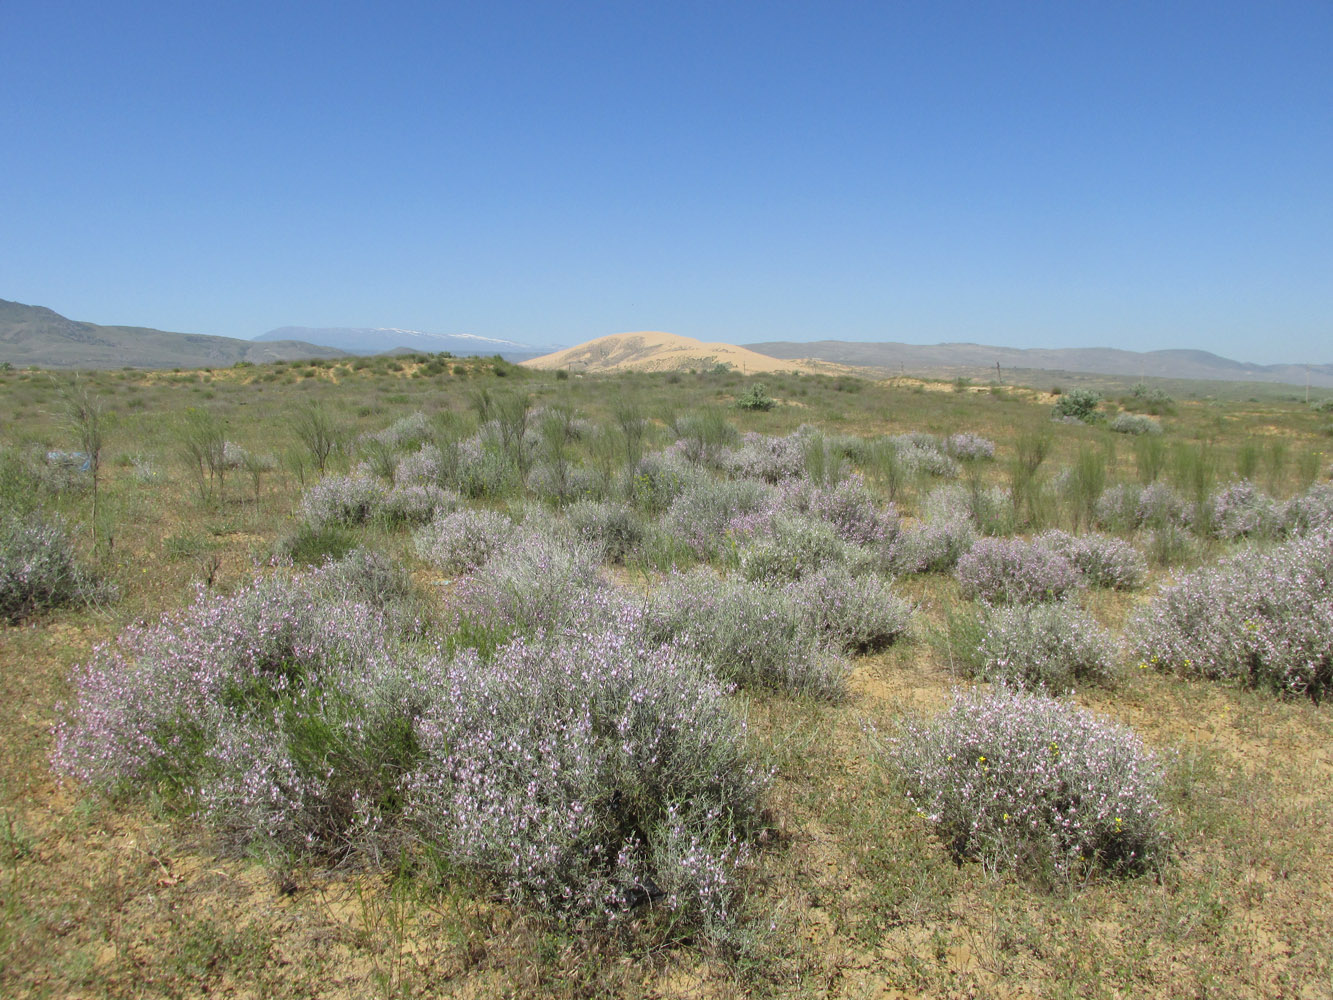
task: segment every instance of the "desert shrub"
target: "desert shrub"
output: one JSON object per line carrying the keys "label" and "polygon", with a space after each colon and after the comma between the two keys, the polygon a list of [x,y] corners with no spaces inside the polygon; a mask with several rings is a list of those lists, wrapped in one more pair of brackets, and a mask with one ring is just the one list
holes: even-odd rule
{"label": "desert shrub", "polygon": [[599,613],[596,597],[608,587],[598,573],[599,555],[589,547],[553,537],[533,526],[523,525],[508,544],[492,554],[489,559],[461,580],[458,586],[456,608],[460,614],[502,625],[516,634],[534,634],[542,630],[553,632],[584,624]]}
{"label": "desert shrub", "polygon": [[723,449],[719,457],[719,464],[722,470],[734,478],[752,479],[772,484],[801,477],[804,472],[804,443],[798,435],[775,437],[752,432],[743,434],[739,447]]}
{"label": "desert shrub", "polygon": [[1123,540],[1094,532],[1078,535],[1056,530],[1050,530],[1036,537],[1034,541],[1069,560],[1090,586],[1123,590],[1136,589],[1144,585],[1147,574],[1146,560],[1139,551]]}
{"label": "desert shrub", "polygon": [[1239,553],[1216,566],[1199,570],[1162,589],[1128,627],[1132,654],[1140,664],[1184,676],[1232,680],[1246,686],[1308,694],[1317,699],[1333,684],[1333,577],[1333,535],[1318,531],[1267,550],[1252,549]]}
{"label": "desert shrub", "polygon": [[830,525],[842,540],[862,545],[876,545],[891,541],[901,528],[897,510],[891,504],[885,509],[879,508],[860,474],[852,473],[831,484],[822,486],[805,483],[785,483],[780,493],[779,504],[799,513],[811,515]]}
{"label": "desert shrub", "polygon": [[478,437],[460,443],[456,450],[457,461],[453,472],[454,486],[463,496],[473,499],[507,497],[517,492],[521,481],[519,470],[512,457],[498,442],[494,444],[483,444]]}
{"label": "desert shrub", "polygon": [[663,528],[686,544],[699,555],[707,557],[717,554],[733,533],[742,537],[761,527],[758,523],[749,523],[745,519],[760,515],[765,527],[774,502],[774,491],[763,484],[747,480],[720,480],[709,477],[691,484],[672,502],[662,519]]}
{"label": "desert shrub", "polygon": [[512,540],[517,532],[517,527],[511,519],[501,513],[465,508],[434,519],[413,534],[413,549],[419,558],[445,573],[460,573],[476,569]]}
{"label": "desert shrub", "polygon": [[777,401],[768,392],[763,382],[757,382],[750,385],[736,400],[736,405],[740,410],[763,411],[771,410]]}
{"label": "desert shrub", "polygon": [[1211,496],[1209,522],[1213,536],[1225,540],[1233,540],[1244,537],[1268,537],[1277,533],[1281,523],[1281,509],[1274,501],[1247,481],[1240,481],[1229,484]]}
{"label": "desert shrub", "polygon": [[842,562],[847,558],[847,545],[837,534],[832,526],[822,521],[780,515],[774,519],[767,533],[751,541],[740,553],[741,571],[747,580],[763,582],[776,582],[800,579],[827,564]]}
{"label": "desert shrub", "polygon": [[978,859],[989,868],[1007,868],[1069,881],[1096,872],[1134,874],[1159,862],[1167,846],[1160,765],[1131,730],[1041,694],[1001,686],[991,691],[957,692],[951,707],[934,720],[909,719],[886,749],[920,815],[927,818],[956,857]]}
{"label": "desert shrub", "polygon": [[391,645],[380,615],[366,605],[319,600],[308,585],[270,578],[226,598],[203,597],[188,609],[152,625],[131,626],[74,675],[74,699],[57,727],[54,761],[58,772],[111,792],[154,791],[168,803],[203,818],[229,845],[273,844],[288,852],[344,857],[351,853],[376,856],[385,845],[401,806],[401,776],[414,769],[418,753],[414,722],[435,685],[424,681],[422,663]]}
{"label": "desert shrub", "polygon": [[994,459],[995,443],[986,438],[971,432],[956,433],[949,437],[946,443],[946,449],[948,454],[961,461],[977,461]]}
{"label": "desert shrub", "polygon": [[379,551],[362,547],[356,547],[340,558],[328,561],[318,572],[309,578],[321,593],[336,603],[347,602],[358,603],[381,609],[408,601],[415,595],[410,572],[404,566]]}
{"label": "desert shrub", "polygon": [[832,564],[823,566],[787,586],[789,597],[803,617],[805,625],[835,649],[850,653],[873,652],[888,646],[906,633],[914,610],[912,604],[893,593],[890,581],[874,573],[853,576],[848,567]]}
{"label": "desert shrub", "polygon": [[1102,399],[1101,394],[1094,390],[1076,389],[1059,396],[1052,409],[1052,418],[1058,420],[1073,420],[1085,423],[1093,421],[1100,416],[1098,406]]}
{"label": "desert shrub", "polygon": [[304,521],[313,527],[340,526],[352,526],[366,523],[379,513],[388,492],[379,480],[366,476],[329,476],[319,481],[306,490],[300,504],[300,512]]}
{"label": "desert shrub", "polygon": [[433,519],[458,509],[462,501],[457,493],[445,490],[431,483],[407,483],[393,486],[385,495],[377,513],[380,519],[390,525],[421,525],[429,522]]}
{"label": "desert shrub", "polygon": [[975,530],[970,520],[964,519],[930,521],[912,526],[900,532],[895,538],[889,550],[889,564],[895,572],[911,574],[933,572],[946,572],[954,568],[963,554],[970,550],[976,540]]}
{"label": "desert shrub", "polygon": [[959,630],[964,641],[956,651],[967,676],[989,681],[1008,681],[1027,686],[1040,686],[1052,693],[1064,692],[1083,682],[1106,683],[1114,677],[1118,652],[1113,637],[1088,614],[1069,602],[1050,603],[982,608],[975,626]]}
{"label": "desert shrub", "polygon": [[1284,532],[1294,535],[1306,534],[1314,530],[1333,528],[1333,484],[1318,483],[1313,485],[1303,493],[1290,499],[1282,510],[1282,524]]}
{"label": "desert shrub", "polygon": [[637,513],[626,505],[593,501],[578,501],[565,510],[565,524],[575,539],[598,552],[603,562],[622,563],[642,546],[648,534],[648,526]]}
{"label": "desert shrub", "polygon": [[1114,417],[1109,424],[1109,429],[1116,433],[1135,435],[1152,434],[1162,434],[1161,424],[1151,417],[1139,414],[1121,413]]}
{"label": "desert shrub", "polygon": [[890,439],[896,451],[898,464],[911,475],[928,475],[944,478],[956,478],[960,471],[958,461],[946,454],[939,440],[932,435],[919,433],[910,435],[899,435]]}
{"label": "desert shrub", "polygon": [[425,441],[431,434],[430,424],[425,414],[418,410],[395,421],[388,427],[378,432],[364,435],[361,440],[377,442],[393,449],[406,449]]}
{"label": "desert shrub", "polygon": [[396,486],[439,484],[445,479],[446,470],[441,451],[436,445],[428,444],[415,451],[397,460],[392,469],[392,480]]}
{"label": "desert shrub", "polygon": [[744,722],[729,705],[723,689],[676,649],[646,649],[623,632],[606,631],[548,644],[512,643],[487,662],[463,653],[449,667],[444,691],[417,727],[422,762],[406,781],[415,826],[452,864],[496,880],[511,898],[552,910],[614,917],[635,903],[651,898],[707,931],[724,933],[750,851],[745,838],[758,824],[761,797],[770,779],[749,749]]}
{"label": "desert shrub", "polygon": [[1160,415],[1174,413],[1174,400],[1166,391],[1160,388],[1153,388],[1142,382],[1137,382],[1132,388],[1129,396],[1122,399],[1122,403],[1129,409]]}
{"label": "desert shrub", "polygon": [[848,668],[845,662],[831,653],[813,632],[803,612],[783,590],[720,577],[703,567],[688,573],[673,573],[649,597],[642,625],[649,640],[657,644],[673,644],[701,658],[720,679],[747,687],[762,687],[835,700],[843,695]]}
{"label": "desert shrub", "polygon": [[1037,543],[1014,539],[983,538],[977,541],[970,550],[959,558],[955,573],[965,596],[993,603],[1031,603],[1062,599],[1078,588],[1082,581],[1077,569],[1067,558]]}
{"label": "desert shrub", "polygon": [[1138,508],[1142,487],[1132,484],[1117,484],[1104,490],[1095,503],[1093,515],[1093,524],[1102,529],[1122,533],[1132,532],[1139,525]]}
{"label": "desert shrub", "polygon": [[114,587],[83,566],[77,557],[72,543],[62,521],[33,512],[25,515],[0,514],[0,621],[12,624],[41,611],[62,607],[84,605],[113,598]]}
{"label": "desert shrub", "polygon": [[711,465],[715,463],[722,449],[732,444],[738,437],[737,429],[728,422],[725,412],[717,406],[710,406],[677,417],[671,426],[677,437],[672,449],[692,464]]}
{"label": "desert shrub", "polygon": [[541,462],[534,466],[528,477],[528,486],[534,495],[551,505],[562,506],[580,499],[590,499],[602,496],[604,492],[603,484],[594,471],[581,465]]}
{"label": "desert shrub", "polygon": [[1168,525],[1187,530],[1193,522],[1193,512],[1185,500],[1169,486],[1160,482],[1154,482],[1145,486],[1139,494],[1136,511],[1136,518],[1138,526],[1158,529]]}
{"label": "desert shrub", "polygon": [[294,564],[302,566],[318,566],[331,559],[339,559],[348,554],[357,544],[352,533],[336,525],[313,526],[307,523],[302,523],[279,539],[274,548],[275,555],[282,560],[289,560]]}
{"label": "desert shrub", "polygon": [[943,484],[931,490],[921,503],[921,519],[929,523],[969,522],[979,533],[989,535],[1005,534],[1013,528],[1013,503],[1005,491],[997,487],[985,488],[979,481],[969,478],[969,482]]}
{"label": "desert shrub", "polygon": [[665,512],[678,497],[691,487],[706,480],[706,474],[702,473],[673,453],[655,453],[643,457],[633,468],[621,490],[635,507],[647,516],[658,516]]}

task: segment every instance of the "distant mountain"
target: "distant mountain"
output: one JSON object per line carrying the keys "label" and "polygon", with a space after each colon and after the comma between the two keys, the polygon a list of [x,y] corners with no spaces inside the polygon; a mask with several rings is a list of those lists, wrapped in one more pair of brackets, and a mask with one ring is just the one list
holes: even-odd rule
{"label": "distant mountain", "polygon": [[168,332],[149,328],[101,325],[71,320],[49,309],[0,299],[0,361],[19,366],[35,366],[51,368],[174,368],[226,367],[241,361],[257,363],[273,361],[346,356],[343,351],[290,340],[258,344],[253,341],[217,336]]}
{"label": "distant mountain", "polygon": [[1333,387],[1333,364],[1293,364],[1261,365],[1239,362],[1201,350],[1166,350],[1138,352],[1109,348],[1023,349],[963,343],[916,345],[900,343],[866,343],[828,340],[813,342],[768,342],[743,345],[748,349],[777,358],[812,358],[835,363],[870,367],[896,373],[982,376],[995,372],[997,361],[1003,371],[1034,370],[1164,378],[1262,382],[1305,385]]}
{"label": "distant mountain", "polygon": [[435,334],[396,328],[316,328],[288,326],[271,330],[256,337],[256,341],[298,340],[327,345],[355,354],[379,354],[398,348],[430,353],[449,352],[455,355],[470,355],[489,356],[498,354],[510,361],[519,361],[546,353],[551,349],[511,341],[468,334]]}

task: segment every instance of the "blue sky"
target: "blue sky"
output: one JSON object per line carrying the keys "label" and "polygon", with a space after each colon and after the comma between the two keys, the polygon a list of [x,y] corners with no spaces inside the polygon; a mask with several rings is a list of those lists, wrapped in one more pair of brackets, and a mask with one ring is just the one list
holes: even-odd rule
{"label": "blue sky", "polygon": [[1333,2],[1275,3],[717,3],[97,3],[9,0],[0,5],[0,297],[48,306],[77,319],[249,337],[281,325],[403,327],[565,345],[624,330],[660,329],[708,340],[958,340],[1019,346],[1195,347],[1250,361],[1333,362]]}

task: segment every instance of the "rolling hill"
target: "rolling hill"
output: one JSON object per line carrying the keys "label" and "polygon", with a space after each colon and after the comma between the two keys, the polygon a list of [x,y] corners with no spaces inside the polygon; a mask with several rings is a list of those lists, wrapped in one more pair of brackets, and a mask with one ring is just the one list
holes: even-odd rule
{"label": "rolling hill", "polygon": [[656,331],[642,331],[610,335],[550,354],[523,362],[525,366],[540,369],[565,369],[589,373],[632,370],[643,371],[672,371],[708,368],[718,364],[728,364],[745,373],[758,373],[778,371],[825,372],[833,373],[846,370],[846,366],[799,360],[782,360],[729,344],[703,342],[692,338]]}
{"label": "rolling hill", "polygon": [[944,376],[995,377],[997,361],[1004,381],[1018,373],[1042,371],[1175,379],[1263,382],[1298,385],[1309,385],[1333,388],[1333,364],[1260,365],[1235,361],[1202,350],[1166,350],[1138,352],[1109,348],[1023,349],[964,343],[917,345],[901,343],[870,343],[829,340],[813,342],[767,342],[744,345],[750,350],[776,358],[813,358],[837,364],[863,366],[894,374]]}
{"label": "rolling hill", "polygon": [[445,351],[462,356],[477,355],[484,356],[499,355],[510,361],[520,361],[547,353],[549,349],[512,341],[469,334],[435,334],[396,328],[317,328],[285,326],[260,334],[255,340],[268,342],[293,340],[329,346],[354,354],[375,354],[387,352],[397,348],[432,353]]}
{"label": "rolling hill", "polygon": [[0,299],[0,361],[19,366],[36,366],[48,368],[180,368],[226,367],[242,361],[258,363],[282,360],[341,357],[348,352],[293,340],[258,342],[227,337],[169,332],[144,327],[108,326],[68,319],[48,308]]}

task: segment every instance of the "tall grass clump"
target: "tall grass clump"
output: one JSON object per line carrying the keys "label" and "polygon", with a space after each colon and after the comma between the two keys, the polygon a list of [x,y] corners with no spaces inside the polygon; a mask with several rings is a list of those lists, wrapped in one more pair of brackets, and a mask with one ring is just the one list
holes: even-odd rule
{"label": "tall grass clump", "polygon": [[1163,777],[1160,765],[1133,731],[1050,697],[1003,685],[990,691],[957,692],[949,709],[933,720],[910,718],[886,748],[886,756],[898,772],[910,800],[957,858],[978,860],[989,870],[1012,870],[1065,883],[1099,873],[1132,875],[1151,868],[1163,859],[1168,842],[1162,797]]}
{"label": "tall grass clump", "polygon": [[977,541],[958,561],[955,573],[965,596],[991,603],[1032,603],[1064,599],[1084,584],[1081,575],[1070,560],[1040,543],[1013,539],[984,538]]}
{"label": "tall grass clump", "polygon": [[23,515],[0,513],[0,621],[13,624],[42,611],[63,607],[79,606],[110,599],[115,593],[114,587],[84,566],[76,555],[73,544],[62,522],[35,512]]}
{"label": "tall grass clump", "polygon": [[1248,549],[1215,566],[1199,570],[1160,591],[1127,628],[1132,654],[1140,665],[1190,677],[1230,680],[1246,686],[1308,695],[1318,701],[1333,684],[1333,545],[1333,535],[1322,529],[1266,550]]}

